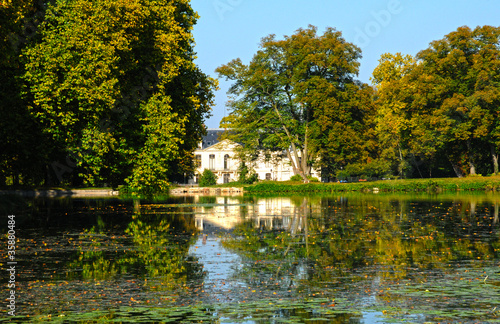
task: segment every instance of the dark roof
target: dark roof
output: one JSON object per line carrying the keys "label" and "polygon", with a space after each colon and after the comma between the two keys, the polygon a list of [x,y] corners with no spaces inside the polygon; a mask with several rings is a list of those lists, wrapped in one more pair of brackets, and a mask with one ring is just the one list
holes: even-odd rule
{"label": "dark roof", "polygon": [[225,129],[208,129],[207,131],[207,135],[203,136],[202,141],[202,149],[205,149],[219,142],[220,140],[220,136],[224,133]]}

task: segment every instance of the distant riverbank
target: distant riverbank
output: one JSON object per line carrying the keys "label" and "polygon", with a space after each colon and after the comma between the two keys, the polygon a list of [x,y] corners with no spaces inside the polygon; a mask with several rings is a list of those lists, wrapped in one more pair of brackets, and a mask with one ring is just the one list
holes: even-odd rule
{"label": "distant riverbank", "polygon": [[7,195],[5,194],[17,195],[27,197],[87,197],[100,197],[117,196],[119,195],[119,191],[111,189],[31,189],[29,190],[0,190],[0,195]]}
{"label": "distant riverbank", "polygon": [[345,192],[349,191],[368,192],[390,192],[399,191],[403,192],[418,191],[432,191],[436,192],[445,191],[471,191],[475,190],[482,191],[500,191],[500,176],[492,176],[490,177],[445,178],[419,179],[385,180],[380,181],[366,182],[338,183],[306,183],[294,182],[262,182],[244,187],[245,193],[289,193],[294,192],[298,193],[315,192]]}
{"label": "distant riverbank", "polygon": [[[283,182],[271,181],[264,181],[251,185],[228,184],[209,187],[175,187],[171,189],[169,194],[174,195],[206,194],[211,195],[266,193],[272,194],[277,193],[324,193],[347,192],[421,192],[466,191],[500,191],[500,176],[491,176],[489,177],[445,178],[389,180],[343,183],[327,183],[315,182],[307,183],[287,181]],[[0,190],[0,195],[17,195],[27,197],[116,197],[120,195],[120,191],[110,188],[101,188],[71,189],[58,188],[54,189],[34,189]]]}

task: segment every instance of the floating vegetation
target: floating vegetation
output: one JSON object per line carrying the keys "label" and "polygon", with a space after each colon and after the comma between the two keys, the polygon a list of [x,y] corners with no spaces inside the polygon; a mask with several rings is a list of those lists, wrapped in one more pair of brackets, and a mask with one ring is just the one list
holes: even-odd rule
{"label": "floating vegetation", "polygon": [[76,313],[53,314],[34,316],[15,316],[15,321],[19,322],[34,321],[38,322],[65,323],[181,323],[235,323],[244,322],[250,320],[255,321],[287,323],[307,323],[313,321],[330,321],[338,317],[347,318],[360,318],[360,313],[347,309],[343,309],[333,301],[326,299],[298,301],[258,301],[246,303],[239,303],[212,305],[173,306],[164,308],[152,307],[127,307],[106,311],[95,311],[83,313]]}
{"label": "floating vegetation", "polygon": [[443,273],[441,278],[435,278],[431,280],[421,281],[413,283],[409,281],[385,293],[393,298],[402,297],[412,300],[412,307],[404,310],[409,313],[423,313],[436,320],[440,319],[453,320],[458,318],[464,321],[471,321],[478,320],[487,321],[500,320],[500,314],[499,310],[500,304],[500,266],[492,264],[480,268],[458,267],[454,270]]}
{"label": "floating vegetation", "polygon": [[20,236],[16,248],[19,282],[18,317],[2,317],[0,321],[77,323],[308,323],[351,323],[500,322],[500,195],[491,193],[480,195],[406,195],[386,194],[374,195],[348,194],[312,197],[305,196],[237,199],[218,197],[197,201],[193,198],[153,202],[133,200],[32,200],[26,215],[19,215]]}

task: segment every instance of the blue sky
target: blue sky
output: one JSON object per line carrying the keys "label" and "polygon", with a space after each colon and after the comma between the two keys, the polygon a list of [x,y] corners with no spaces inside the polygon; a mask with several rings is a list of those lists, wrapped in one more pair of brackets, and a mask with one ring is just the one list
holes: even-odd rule
{"label": "blue sky", "polygon": [[[500,0],[354,0],[222,0],[191,0],[191,7],[201,15],[193,32],[196,44],[197,63],[203,72],[217,79],[216,68],[236,58],[241,58],[244,63],[248,63],[259,48],[261,38],[273,33],[280,39],[285,35],[290,35],[300,28],[305,28],[310,24],[318,27],[318,34],[322,34],[326,27],[333,27],[342,32],[344,39],[361,47],[363,55],[358,79],[369,84],[372,70],[378,65],[378,60],[383,53],[400,53],[413,55],[428,47],[429,43],[442,38],[459,27],[466,25],[472,28],[481,25],[500,26]],[[206,121],[208,128],[218,128],[221,118],[228,113],[226,106],[229,83],[220,79],[220,90],[216,92],[216,97],[211,118]]]}

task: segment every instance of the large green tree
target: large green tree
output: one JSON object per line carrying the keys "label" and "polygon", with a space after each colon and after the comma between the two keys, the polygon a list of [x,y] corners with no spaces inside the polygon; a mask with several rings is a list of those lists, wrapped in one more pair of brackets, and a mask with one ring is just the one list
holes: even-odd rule
{"label": "large green tree", "polygon": [[366,86],[355,82],[354,78],[357,74],[361,52],[359,48],[345,40],[339,31],[329,27],[322,35],[317,35],[317,27],[310,26],[280,40],[273,35],[263,38],[260,45],[261,49],[255,55],[247,66],[238,58],[216,69],[220,76],[234,82],[229,91],[231,99],[228,104],[231,110],[229,115],[221,124],[234,130],[228,137],[242,144],[247,156],[260,150],[278,153],[285,152],[290,159],[294,172],[301,175],[306,181],[313,164],[321,161],[325,165],[346,157],[340,152],[359,152],[360,144],[358,131],[362,131],[363,127],[355,126],[363,117],[364,106],[355,101],[365,97]]}
{"label": "large green tree", "polygon": [[482,168],[498,172],[499,126],[500,113],[498,108],[500,104],[500,27],[482,26],[472,30],[468,27],[461,27],[447,35],[443,39],[432,42],[429,47],[417,54],[418,64],[409,76],[408,82],[413,90],[410,104],[412,135],[422,144],[422,148],[431,147],[448,157],[458,175],[466,173],[475,174],[477,167],[487,154],[492,156],[493,168]]}
{"label": "large green tree", "polygon": [[399,53],[393,54],[386,53],[382,55],[379,60],[379,64],[373,72],[372,81],[376,86],[377,90],[376,103],[377,109],[375,129],[379,140],[381,156],[391,164],[394,173],[404,177],[409,167],[409,160],[412,152],[409,149],[409,121],[407,112],[408,108],[407,100],[409,87],[404,77],[410,73],[415,64],[415,60],[412,56]]}
{"label": "large green tree", "polygon": [[130,186],[144,192],[164,190],[171,178],[192,170],[191,153],[204,131],[203,121],[209,114],[215,81],[204,75],[193,62],[195,56],[191,31],[198,17],[186,0],[98,0],[94,1],[74,0],[57,0],[48,9],[40,30],[41,38],[24,52],[27,60],[25,79],[28,85],[27,97],[31,100],[30,111],[56,145],[63,148],[69,159],[76,164],[76,169],[85,182],[92,185],[107,183],[117,184],[126,179]]}

